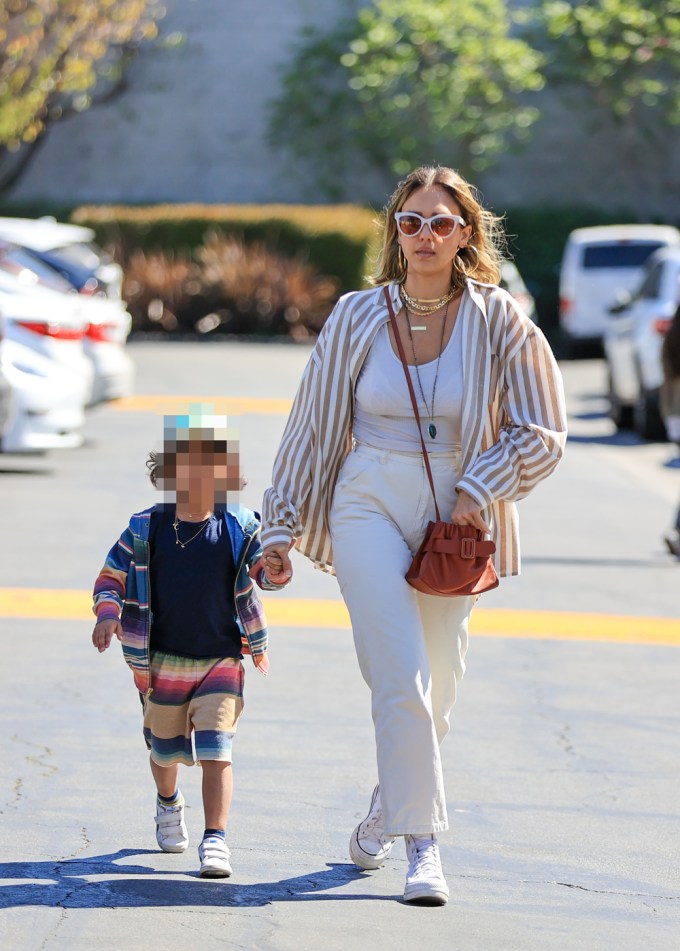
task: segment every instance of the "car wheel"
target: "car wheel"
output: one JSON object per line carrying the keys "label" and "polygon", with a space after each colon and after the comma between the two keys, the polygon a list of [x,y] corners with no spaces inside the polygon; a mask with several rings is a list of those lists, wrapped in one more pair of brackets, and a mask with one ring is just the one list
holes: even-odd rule
{"label": "car wheel", "polygon": [[608,381],[609,383],[608,393],[609,407],[609,415],[613,422],[617,430],[629,430],[633,428],[633,423],[634,407],[630,405],[621,403],[614,390],[610,372]]}
{"label": "car wheel", "polygon": [[659,406],[658,391],[641,391],[634,408],[633,415],[634,430],[641,438],[651,441],[665,441],[667,437],[665,427]]}

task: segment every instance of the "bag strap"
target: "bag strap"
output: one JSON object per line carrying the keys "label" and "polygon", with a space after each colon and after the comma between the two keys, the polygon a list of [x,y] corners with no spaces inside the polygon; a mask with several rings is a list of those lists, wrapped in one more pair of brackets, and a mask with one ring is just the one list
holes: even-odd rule
{"label": "bag strap", "polygon": [[406,379],[419,433],[425,465],[434,501],[436,518],[437,522],[441,520],[428,453],[422,433],[422,428],[415,393],[399,333],[392,303],[387,285],[384,285],[384,292],[390,317],[390,320]]}

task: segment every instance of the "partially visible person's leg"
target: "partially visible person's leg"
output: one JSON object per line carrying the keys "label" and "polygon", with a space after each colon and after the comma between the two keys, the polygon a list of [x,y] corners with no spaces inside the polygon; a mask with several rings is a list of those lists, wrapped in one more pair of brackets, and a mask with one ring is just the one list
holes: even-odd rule
{"label": "partially visible person's leg", "polygon": [[664,541],[670,553],[680,560],[680,506],[676,512],[673,530],[664,535]]}
{"label": "partially visible person's leg", "polygon": [[151,770],[159,796],[168,799],[173,798],[178,788],[178,783],[179,765],[175,764],[167,766],[162,766],[157,763],[150,756],[150,764]]}
{"label": "partially visible person's leg", "polygon": [[206,830],[226,830],[229,816],[233,790],[233,774],[231,762],[202,760],[201,764],[203,772],[202,785],[202,793]]}

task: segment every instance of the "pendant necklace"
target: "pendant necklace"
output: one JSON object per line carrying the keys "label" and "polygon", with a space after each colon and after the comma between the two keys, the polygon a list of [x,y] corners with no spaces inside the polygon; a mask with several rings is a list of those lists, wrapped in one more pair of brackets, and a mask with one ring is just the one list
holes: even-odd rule
{"label": "pendant necklace", "polygon": [[418,384],[423,403],[430,417],[430,423],[427,428],[428,433],[431,439],[436,439],[437,433],[437,429],[434,420],[434,409],[436,389],[438,379],[439,369],[448,314],[449,305],[447,301],[444,317],[442,323],[442,327],[439,352],[437,359],[431,401],[431,413],[428,407],[424,394],[419,372],[410,319],[410,310],[405,306],[408,332],[411,345]]}
{"label": "pendant necklace", "polygon": [[203,522],[198,531],[192,536],[184,542],[179,539],[178,527],[180,523],[180,519],[176,516],[172,524],[175,533],[176,541],[176,545],[179,545],[183,550],[192,541],[198,537],[202,533],[209,523],[212,516],[210,514]]}

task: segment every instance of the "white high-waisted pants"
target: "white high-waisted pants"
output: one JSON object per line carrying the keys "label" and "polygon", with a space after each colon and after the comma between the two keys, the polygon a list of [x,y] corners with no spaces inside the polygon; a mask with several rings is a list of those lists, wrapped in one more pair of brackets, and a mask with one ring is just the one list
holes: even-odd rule
{"label": "white high-waisted pants", "polygon": [[[330,520],[335,570],[351,619],[360,670],[371,691],[384,826],[387,835],[424,834],[448,829],[448,822],[439,746],[449,729],[449,717],[456,698],[456,683],[462,678],[468,641],[468,620],[476,597],[437,597],[417,592],[403,578],[434,514],[434,505],[422,455],[385,451],[357,443],[345,461],[336,486]],[[441,517],[449,521],[456,499],[454,488],[460,473],[460,453],[430,456]]]}

